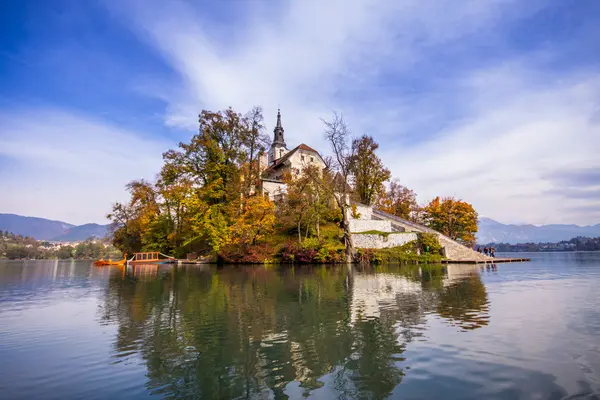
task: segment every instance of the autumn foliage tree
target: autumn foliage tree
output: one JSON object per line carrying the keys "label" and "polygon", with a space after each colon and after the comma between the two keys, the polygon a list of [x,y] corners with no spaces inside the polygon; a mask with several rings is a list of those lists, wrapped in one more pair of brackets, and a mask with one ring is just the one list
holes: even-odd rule
{"label": "autumn foliage tree", "polygon": [[113,236],[113,242],[115,246],[124,252],[136,252],[142,250],[152,233],[153,223],[160,212],[159,211],[155,192],[151,183],[143,180],[129,182],[126,187],[130,194],[130,199],[128,203],[116,203],[107,217],[113,221],[111,228]]}
{"label": "autumn foliage tree", "polygon": [[[214,112],[203,110],[199,116],[199,132],[188,142],[179,144],[178,148],[163,154],[164,164],[154,184],[144,181],[132,182],[128,186],[131,196],[130,202],[124,204],[116,203],[108,217],[112,220],[115,245],[128,251],[150,250],[179,255],[199,247],[207,247],[216,251],[235,240],[257,242],[272,222],[274,211],[263,199],[254,199],[260,175],[259,160],[266,148],[267,139],[263,131],[261,108],[256,107],[245,116],[230,109]],[[233,226],[243,226],[247,228],[243,233]]]}
{"label": "autumn foliage tree", "polygon": [[404,219],[413,220],[418,209],[415,192],[400,184],[399,179],[394,179],[390,184],[388,190],[382,192],[377,201],[377,206],[380,210]]}
{"label": "autumn foliage tree", "polygon": [[389,180],[391,175],[390,171],[384,167],[383,163],[376,153],[379,146],[371,136],[364,135],[361,138],[352,140],[352,149],[349,161],[349,165],[355,192],[361,202],[367,205],[372,205],[384,189],[383,183]]}
{"label": "autumn foliage tree", "polygon": [[423,208],[423,219],[427,226],[443,234],[468,246],[474,245],[476,239],[475,234],[478,230],[477,223],[478,215],[472,205],[466,202],[450,197],[441,198],[436,196],[428,205]]}
{"label": "autumn foliage tree", "polygon": [[246,245],[254,245],[259,242],[265,240],[268,236],[274,232],[275,216],[275,206],[267,197],[260,195],[253,195],[245,201],[241,212],[234,221],[231,228],[232,235],[232,239],[238,243]]}

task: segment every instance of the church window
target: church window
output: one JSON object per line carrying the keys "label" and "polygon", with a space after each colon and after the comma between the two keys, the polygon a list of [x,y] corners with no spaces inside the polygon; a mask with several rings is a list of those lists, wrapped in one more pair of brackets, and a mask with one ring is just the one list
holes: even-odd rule
{"label": "church window", "polygon": [[310,159],[311,162],[314,162],[314,157],[311,156]]}
{"label": "church window", "polygon": [[283,149],[281,149],[280,152],[280,157],[284,156],[283,155]]}
{"label": "church window", "polygon": [[301,161],[305,161],[305,157],[303,154],[301,157]]}

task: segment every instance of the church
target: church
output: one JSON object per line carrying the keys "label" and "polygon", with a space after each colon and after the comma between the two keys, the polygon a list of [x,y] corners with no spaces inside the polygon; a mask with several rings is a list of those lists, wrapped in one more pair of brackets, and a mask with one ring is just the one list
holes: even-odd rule
{"label": "church", "polygon": [[267,154],[263,155],[260,163],[262,172],[261,177],[262,190],[263,194],[268,195],[271,200],[277,200],[286,193],[286,185],[283,181],[283,177],[287,174],[298,175],[306,166],[315,165],[322,169],[326,167],[325,162],[319,152],[307,145],[302,143],[289,151],[284,138],[284,130],[282,126],[280,109],[278,110],[276,125],[274,129],[274,134],[273,141]]}

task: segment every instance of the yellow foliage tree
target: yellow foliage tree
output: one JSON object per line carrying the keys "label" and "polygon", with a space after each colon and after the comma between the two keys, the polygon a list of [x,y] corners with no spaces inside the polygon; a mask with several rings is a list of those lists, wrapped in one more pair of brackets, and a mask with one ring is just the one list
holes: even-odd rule
{"label": "yellow foliage tree", "polygon": [[391,175],[390,171],[384,167],[382,160],[377,156],[376,151],[380,145],[370,136],[365,135],[360,138],[352,140],[352,154],[349,160],[350,171],[356,194],[361,202],[368,205],[372,205],[384,189],[383,183],[389,179]]}
{"label": "yellow foliage tree", "polygon": [[264,240],[266,237],[274,232],[275,216],[275,206],[268,198],[261,195],[257,195],[247,198],[242,207],[242,211],[231,226],[231,233],[233,241],[240,244],[253,245],[260,241]]}

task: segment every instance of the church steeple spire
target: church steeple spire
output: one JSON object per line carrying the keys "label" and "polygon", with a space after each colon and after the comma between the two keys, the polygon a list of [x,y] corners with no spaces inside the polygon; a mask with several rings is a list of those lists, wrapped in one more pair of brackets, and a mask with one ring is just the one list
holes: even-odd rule
{"label": "church steeple spire", "polygon": [[276,126],[274,129],[274,139],[272,145],[272,146],[276,146],[277,145],[282,146],[285,148],[287,147],[284,138],[284,130],[281,123],[281,117],[280,110],[278,109]]}
{"label": "church steeple spire", "polygon": [[277,120],[276,128],[280,128],[283,129],[281,123],[281,117],[280,110],[278,107]]}
{"label": "church steeple spire", "polygon": [[284,139],[284,130],[282,126],[281,119],[281,114],[279,109],[278,109],[276,125],[274,129],[274,137],[268,155],[268,160],[269,164],[282,157],[287,152],[287,146]]}

